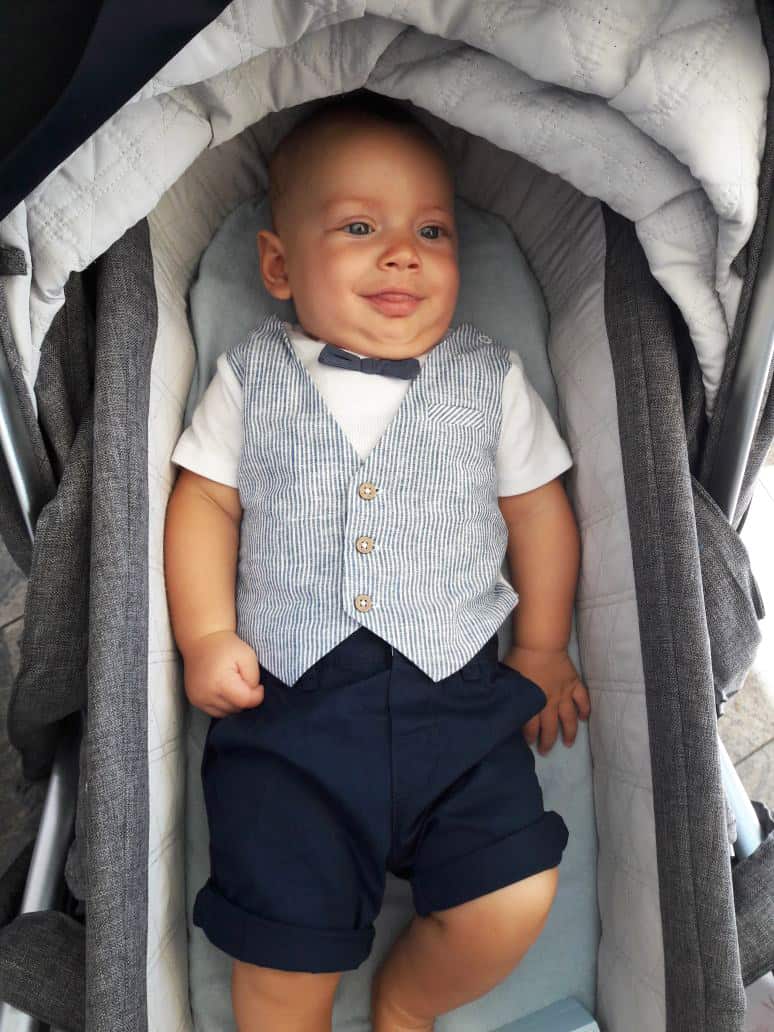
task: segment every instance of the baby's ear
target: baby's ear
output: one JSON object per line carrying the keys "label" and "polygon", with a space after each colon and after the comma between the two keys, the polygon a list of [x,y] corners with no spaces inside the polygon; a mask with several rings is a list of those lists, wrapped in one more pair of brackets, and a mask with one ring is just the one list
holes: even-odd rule
{"label": "baby's ear", "polygon": [[259,262],[262,278],[267,291],[274,297],[281,300],[291,299],[291,292],[287,274],[285,252],[281,239],[278,235],[267,230],[260,230],[257,235],[257,241],[259,253]]}

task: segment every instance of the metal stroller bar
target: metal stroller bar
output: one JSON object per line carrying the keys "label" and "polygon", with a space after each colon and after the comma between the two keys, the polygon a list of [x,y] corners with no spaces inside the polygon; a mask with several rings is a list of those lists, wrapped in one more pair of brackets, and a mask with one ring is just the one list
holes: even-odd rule
{"label": "metal stroller bar", "polygon": [[760,260],[737,362],[733,375],[729,401],[724,415],[715,458],[705,487],[732,523],[741,490],[744,473],[766,395],[774,353],[774,301],[771,288],[774,283],[774,241],[772,237],[771,212],[771,208],[767,214]]}

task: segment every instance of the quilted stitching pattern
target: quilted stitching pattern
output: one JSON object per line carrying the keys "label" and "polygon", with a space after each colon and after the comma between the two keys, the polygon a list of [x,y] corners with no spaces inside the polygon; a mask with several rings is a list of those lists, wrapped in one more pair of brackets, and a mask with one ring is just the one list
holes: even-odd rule
{"label": "quilted stitching pattern", "polygon": [[[436,44],[409,29],[392,55],[393,75],[376,72],[370,83],[391,95],[426,98],[437,113],[516,150],[642,224],[642,240],[655,273],[683,311],[697,347],[711,411],[741,285],[730,264],[748,238],[755,213],[768,71],[752,1],[711,0],[697,17],[689,0],[676,0],[668,12],[656,15],[623,0],[602,9],[588,0],[555,0],[540,10],[518,0],[400,5],[392,0],[371,0],[367,3],[312,0],[292,7],[257,0],[233,3],[26,200],[33,285],[28,304],[31,340],[18,336],[29,381],[34,383],[39,345],[63,299],[63,285],[71,269],[82,268],[146,212],[203,149],[229,137],[273,107],[360,85],[402,22],[469,44],[446,59],[433,60]],[[698,180],[709,205],[699,218],[713,242],[711,251],[690,252],[680,224],[698,218],[692,175]],[[256,85],[269,80],[280,93],[271,98]],[[12,226],[0,226],[0,241],[13,242]],[[340,71],[354,66],[358,73],[341,82]],[[408,49],[414,62],[411,67],[399,57]],[[235,119],[246,103],[253,110]],[[395,19],[391,26],[375,14]]]}

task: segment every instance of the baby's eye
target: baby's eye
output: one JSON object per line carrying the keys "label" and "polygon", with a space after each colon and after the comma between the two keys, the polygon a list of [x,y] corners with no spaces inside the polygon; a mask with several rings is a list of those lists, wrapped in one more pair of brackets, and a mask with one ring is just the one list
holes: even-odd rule
{"label": "baby's eye", "polygon": [[444,227],[437,225],[428,225],[421,228],[420,232],[424,237],[425,239],[434,240],[439,239],[440,236],[445,233]]}
{"label": "baby's eye", "polygon": [[367,235],[371,232],[371,227],[368,223],[361,221],[356,221],[350,223],[343,227],[346,231],[350,231],[350,235]]}

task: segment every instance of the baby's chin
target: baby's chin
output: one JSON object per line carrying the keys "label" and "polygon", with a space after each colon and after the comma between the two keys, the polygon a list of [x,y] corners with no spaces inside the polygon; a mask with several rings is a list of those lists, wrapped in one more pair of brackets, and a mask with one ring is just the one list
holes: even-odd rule
{"label": "baby's chin", "polygon": [[444,323],[414,327],[409,319],[385,318],[376,323],[369,323],[361,326],[355,325],[343,332],[339,331],[327,337],[323,334],[313,334],[336,346],[376,357],[391,358],[404,358],[415,357],[429,351],[443,338],[449,327],[450,323]]}

